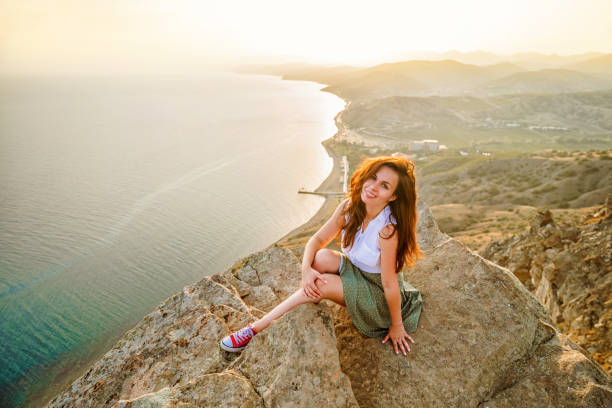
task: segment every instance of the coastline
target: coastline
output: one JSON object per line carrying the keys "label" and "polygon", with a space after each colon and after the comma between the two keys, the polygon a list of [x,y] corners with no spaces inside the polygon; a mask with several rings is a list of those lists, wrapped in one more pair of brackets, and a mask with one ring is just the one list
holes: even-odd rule
{"label": "coastline", "polygon": [[[304,246],[308,240],[330,216],[341,201],[341,197],[325,197],[321,207],[309,219],[266,247],[254,252],[262,251],[274,246],[289,248],[301,261]],[[68,387],[75,381],[86,373],[99,358],[86,357],[82,360],[83,364],[78,370],[67,369],[63,367],[59,368],[61,376],[70,378],[69,382],[57,381],[48,384],[36,393],[27,397],[26,404],[33,407],[42,407]],[[327,146],[326,142],[332,140],[342,131],[339,117],[348,105],[348,101],[333,93],[345,102],[345,107],[334,116],[334,122],[338,130],[331,137],[321,142],[326,151],[333,161],[332,170],[328,175],[314,191],[318,192],[327,191],[342,191],[342,184],[339,180],[343,174],[341,167],[342,157]],[[113,348],[116,342],[107,342],[102,348],[105,352]],[[135,325],[130,325],[119,330],[123,335]],[[241,263],[243,258],[233,260],[235,265]],[[332,241],[328,247],[334,247],[335,243]]]}
{"label": "coastline", "polygon": [[[297,256],[301,259],[304,247],[308,240],[331,215],[342,200],[342,197],[335,197],[325,196],[323,203],[317,212],[309,219],[279,239],[269,246],[277,246],[290,249]],[[325,180],[314,190],[316,192],[342,190],[342,185],[339,179],[344,175],[341,166],[341,157],[328,146],[325,143],[340,134],[342,125],[338,119],[348,105],[347,101],[341,98],[345,103],[345,108],[336,114],[334,121],[338,131],[331,137],[323,141],[322,143],[328,154],[332,158],[333,162],[332,170]],[[338,249],[333,240],[327,247]]]}

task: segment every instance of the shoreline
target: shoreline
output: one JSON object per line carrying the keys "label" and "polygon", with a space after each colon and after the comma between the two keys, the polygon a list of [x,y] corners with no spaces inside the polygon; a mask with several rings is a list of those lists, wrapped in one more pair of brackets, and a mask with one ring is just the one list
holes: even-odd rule
{"label": "shoreline", "polygon": [[[323,197],[324,201],[316,213],[305,222],[299,225],[283,236],[267,246],[252,253],[263,251],[274,246],[279,246],[291,249],[301,262],[303,247],[300,251],[300,244],[302,248],[310,237],[333,212],[342,199],[341,197]],[[68,370],[62,374],[71,378],[70,382],[61,385],[61,381],[49,384],[38,392],[25,398],[24,402],[33,407],[42,407],[68,387],[79,378],[99,360],[99,358],[89,360],[85,357],[86,363],[77,370]],[[333,161],[332,170],[328,175],[314,191],[318,192],[325,191],[342,191],[342,185],[339,181],[343,173],[341,169],[341,157],[326,145],[327,141],[331,140],[341,133],[341,125],[337,119],[350,103],[338,95],[331,93],[345,102],[345,106],[333,117],[337,130],[332,136],[320,142]],[[104,352],[102,356],[114,347],[116,341],[109,343],[108,340],[103,348]],[[230,268],[242,262],[243,257],[234,260]],[[135,325],[130,325],[127,329],[118,331],[121,333],[120,338]],[[333,241],[330,246],[334,245]]]}
{"label": "shoreline", "polygon": [[[343,198],[326,196],[319,210],[308,220],[280,238],[268,247],[275,246],[283,247],[291,249],[300,259],[304,249],[299,247],[305,245],[307,241],[331,215]],[[339,96],[334,94],[345,102],[345,107],[335,115],[334,120],[337,130],[330,138],[326,139],[321,143],[333,161],[332,169],[330,173],[314,191],[317,192],[338,190],[342,192],[342,185],[339,180],[343,175],[341,168],[341,157],[324,143],[333,139],[342,132],[341,123],[338,119],[348,106],[349,102]],[[333,240],[328,246],[333,247],[335,244]]]}

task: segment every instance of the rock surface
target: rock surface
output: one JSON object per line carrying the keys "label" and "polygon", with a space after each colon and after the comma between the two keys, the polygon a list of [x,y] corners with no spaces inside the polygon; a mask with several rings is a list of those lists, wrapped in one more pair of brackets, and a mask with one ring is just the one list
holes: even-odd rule
{"label": "rock surface", "polygon": [[582,350],[556,329],[546,308],[531,295],[510,271],[487,260],[440,232],[425,203],[419,202],[419,243],[425,255],[413,270],[404,272],[405,278],[422,292],[424,307],[409,355],[396,355],[391,345],[363,336],[354,328],[345,309],[328,301],[299,306],[258,334],[241,354],[226,353],[218,347],[219,339],[262,314],[300,286],[299,260],[288,250],[273,246],[250,256],[229,270],[201,280],[168,299],[130,331],[82,377],[49,403],[49,407],[355,407],[436,407],[440,406],[477,407],[606,407],[612,405],[612,390],[610,376]]}
{"label": "rock surface", "polygon": [[69,388],[49,403],[48,407],[261,407],[284,406],[309,407],[357,407],[348,378],[341,370],[337,354],[332,315],[329,306],[308,304],[293,310],[254,338],[240,355],[223,351],[217,344],[222,337],[242,327],[274,306],[298,287],[301,279],[299,262],[289,250],[273,247],[252,255],[225,272],[205,278],[168,299],[122,337],[117,345]]}
{"label": "rock surface", "polygon": [[577,225],[565,225],[557,224],[547,209],[540,210],[531,222],[529,230],[520,235],[504,240],[493,240],[482,252],[482,256],[510,269],[548,310],[554,323],[575,342],[592,354],[608,373],[612,372],[612,197],[608,197],[607,203]]}

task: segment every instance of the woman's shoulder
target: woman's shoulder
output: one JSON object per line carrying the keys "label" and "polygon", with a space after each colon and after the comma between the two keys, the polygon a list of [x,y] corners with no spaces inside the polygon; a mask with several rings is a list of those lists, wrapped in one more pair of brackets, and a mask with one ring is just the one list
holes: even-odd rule
{"label": "woman's shoulder", "polygon": [[383,240],[388,240],[389,238],[393,238],[397,239],[397,234],[395,234],[397,222],[391,211],[390,206],[387,206],[384,211],[386,211],[385,216],[382,223],[382,226],[379,231],[379,237],[385,239]]}
{"label": "woman's shoulder", "polygon": [[340,202],[337,206],[332,216],[332,218],[336,220],[337,224],[342,228],[348,221],[348,212],[347,212],[349,204],[349,198],[347,198]]}

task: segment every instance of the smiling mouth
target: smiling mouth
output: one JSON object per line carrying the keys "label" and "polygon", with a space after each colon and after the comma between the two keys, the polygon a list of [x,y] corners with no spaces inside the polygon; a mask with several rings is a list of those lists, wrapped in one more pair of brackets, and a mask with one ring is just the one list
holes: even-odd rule
{"label": "smiling mouth", "polygon": [[365,191],[367,197],[370,198],[375,198],[376,196],[369,193],[370,192]]}

